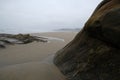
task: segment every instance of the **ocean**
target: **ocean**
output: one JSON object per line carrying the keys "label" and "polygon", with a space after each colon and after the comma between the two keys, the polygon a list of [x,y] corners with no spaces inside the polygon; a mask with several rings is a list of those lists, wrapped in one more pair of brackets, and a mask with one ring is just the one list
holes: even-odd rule
{"label": "ocean", "polygon": [[55,29],[51,28],[37,27],[0,27],[0,33],[7,33],[12,34],[25,33],[33,33],[46,32],[50,32],[55,30],[56,28]]}
{"label": "ocean", "polygon": [[12,27],[6,26],[4,27],[0,27],[0,33],[4,33],[13,34],[26,33],[34,33],[47,32],[60,31],[78,31],[81,29],[77,27],[38,27],[40,26],[36,27],[31,26],[33,27]]}

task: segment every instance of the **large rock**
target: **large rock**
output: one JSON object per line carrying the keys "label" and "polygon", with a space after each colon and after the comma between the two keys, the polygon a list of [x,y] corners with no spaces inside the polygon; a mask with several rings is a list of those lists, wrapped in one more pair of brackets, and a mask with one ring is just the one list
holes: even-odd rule
{"label": "large rock", "polygon": [[61,71],[68,79],[69,80],[120,80],[120,0],[103,0],[98,6],[90,18],[86,23],[84,27],[81,32],[79,32],[73,41],[72,41],[62,49],[58,51],[54,59],[54,62],[58,67]]}

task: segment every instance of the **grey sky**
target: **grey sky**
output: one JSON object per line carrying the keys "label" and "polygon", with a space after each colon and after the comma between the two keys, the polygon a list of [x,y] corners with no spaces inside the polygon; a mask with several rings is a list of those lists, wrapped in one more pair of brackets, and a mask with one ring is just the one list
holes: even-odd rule
{"label": "grey sky", "polygon": [[66,27],[71,27],[69,28],[75,27],[79,27],[83,26],[83,25],[88,18],[96,7],[101,0],[0,0],[0,28],[7,26],[10,27],[23,27],[21,28],[28,27],[34,27],[49,28],[53,29],[59,27],[59,28]]}

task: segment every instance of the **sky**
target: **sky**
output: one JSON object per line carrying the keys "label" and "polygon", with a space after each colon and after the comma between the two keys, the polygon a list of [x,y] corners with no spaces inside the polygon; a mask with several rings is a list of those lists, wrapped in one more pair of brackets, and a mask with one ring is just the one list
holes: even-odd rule
{"label": "sky", "polygon": [[15,28],[23,29],[27,28],[42,29],[49,29],[66,28],[82,28],[85,23],[92,13],[96,7],[102,0],[0,0],[0,29]]}

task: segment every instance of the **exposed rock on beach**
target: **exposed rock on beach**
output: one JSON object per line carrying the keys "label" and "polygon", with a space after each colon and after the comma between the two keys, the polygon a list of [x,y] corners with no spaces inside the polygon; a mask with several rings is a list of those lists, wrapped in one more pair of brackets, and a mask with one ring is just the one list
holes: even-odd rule
{"label": "exposed rock on beach", "polygon": [[34,41],[41,42],[47,42],[47,38],[35,36],[31,36],[30,34],[19,34],[15,35],[11,34],[0,34],[0,48],[5,48],[7,44],[25,44],[30,43]]}

